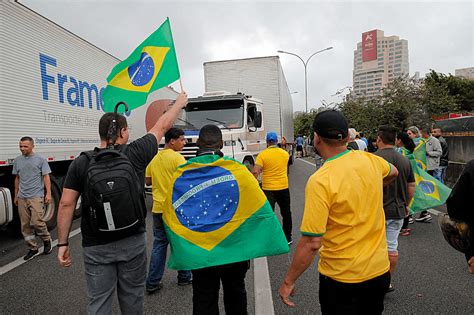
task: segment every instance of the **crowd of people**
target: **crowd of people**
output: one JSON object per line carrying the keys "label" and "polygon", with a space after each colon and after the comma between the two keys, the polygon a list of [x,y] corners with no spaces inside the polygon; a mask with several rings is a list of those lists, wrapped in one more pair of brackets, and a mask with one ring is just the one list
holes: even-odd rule
{"label": "crowd of people", "polygon": [[[410,203],[414,196],[416,184],[413,169],[407,157],[421,146],[425,148],[427,173],[444,183],[449,156],[448,147],[439,128],[410,126],[405,132],[384,124],[378,128],[375,141],[370,141],[353,129],[339,111],[327,110],[317,114],[313,123],[314,136],[305,138],[299,135],[295,139],[297,158],[303,157],[307,139],[312,139],[315,152],[324,162],[306,183],[304,212],[300,227],[301,234],[291,263],[279,289],[280,299],[289,306],[295,305],[290,298],[294,293],[296,281],[312,263],[319,252],[319,297],[322,313],[367,313],[382,314],[385,294],[395,289],[391,283],[398,260],[398,237],[410,234],[409,224],[415,222],[430,222],[430,213],[423,212],[414,221],[410,214]],[[76,203],[81,194],[83,204],[89,205],[93,203],[89,190],[91,161],[106,150],[115,150],[130,163],[136,176],[139,192],[146,183],[152,186],[153,243],[148,269],[145,232],[145,213],[129,228],[113,233],[103,233],[96,225],[97,215],[96,211],[84,212],[81,219],[83,257],[89,302],[87,309],[88,314],[111,313],[112,297],[116,290],[122,313],[143,313],[144,293],[153,294],[163,289],[162,279],[167,259],[167,248],[171,240],[164,221],[174,174],[186,161],[180,153],[185,143],[183,130],[172,128],[173,123],[187,103],[187,96],[183,91],[175,103],[156,123],[146,135],[128,144],[129,132],[125,116],[109,113],[104,114],[99,123],[100,146],[87,154],[81,154],[71,165],[65,180],[58,215],[58,261],[61,266],[69,267],[72,263],[69,235]],[[50,170],[46,161],[33,153],[34,142],[30,137],[20,139],[21,156],[15,161],[15,202],[19,207],[23,236],[30,250],[23,259],[28,260],[39,254],[34,232],[44,240],[44,255],[51,252],[51,238],[42,218],[43,204],[51,201]],[[193,314],[219,314],[218,293],[222,281],[226,314],[247,314],[247,297],[244,279],[249,266],[249,259],[197,269],[177,271],[177,285],[193,285]],[[289,247],[293,242],[293,226],[288,175],[289,153],[285,150],[286,138],[279,141],[276,132],[268,132],[266,136],[267,148],[258,154],[249,184],[266,198],[273,211],[278,203],[282,219],[281,232]],[[467,195],[473,188],[473,160],[467,166],[448,201],[448,211],[454,217],[474,226],[474,215],[464,211],[468,206]],[[197,158],[211,162],[226,158],[222,153],[223,142],[221,130],[213,125],[206,125],[199,132]],[[474,273],[474,241],[466,253],[469,269]],[[109,229],[111,201],[100,195]],[[164,149],[157,150],[163,136],[165,140]],[[222,200],[232,193],[223,191]],[[111,190],[115,182],[106,181]],[[260,189],[255,179],[261,179]],[[277,236],[267,235],[268,241]]]}

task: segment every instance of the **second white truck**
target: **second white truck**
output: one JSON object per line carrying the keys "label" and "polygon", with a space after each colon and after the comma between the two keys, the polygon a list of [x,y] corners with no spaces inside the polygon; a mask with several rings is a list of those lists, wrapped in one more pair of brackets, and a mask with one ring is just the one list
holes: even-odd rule
{"label": "second white truck", "polygon": [[[224,154],[232,157],[249,166],[253,166],[257,154],[266,147],[265,137],[267,132],[272,131],[278,133],[280,142],[285,138],[287,143],[291,143],[294,137],[293,124],[293,106],[290,93],[278,56],[207,62],[204,64],[205,92],[203,96],[190,99],[186,111],[186,119],[176,124],[186,130],[186,137],[188,142],[185,148],[184,155],[188,157],[193,156],[197,148],[195,143],[199,128],[206,124],[214,124],[222,129],[225,145],[223,149]],[[292,147],[288,146],[288,152],[292,154]]]}

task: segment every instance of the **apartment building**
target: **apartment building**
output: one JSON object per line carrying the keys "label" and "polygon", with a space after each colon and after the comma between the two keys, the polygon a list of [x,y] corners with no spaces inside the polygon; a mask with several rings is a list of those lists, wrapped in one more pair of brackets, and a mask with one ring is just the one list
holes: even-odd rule
{"label": "apartment building", "polygon": [[358,96],[364,96],[370,98],[382,94],[382,89],[389,83],[398,77],[403,77],[410,74],[409,73],[408,41],[395,36],[384,36],[384,32],[378,29],[362,33],[362,41],[357,44],[357,48],[354,52],[353,77],[353,95]]}

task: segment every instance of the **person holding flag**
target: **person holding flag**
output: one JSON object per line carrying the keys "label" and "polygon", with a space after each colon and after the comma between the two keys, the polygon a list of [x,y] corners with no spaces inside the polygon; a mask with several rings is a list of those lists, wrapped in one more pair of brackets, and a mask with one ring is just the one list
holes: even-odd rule
{"label": "person holding flag", "polygon": [[[441,145],[438,139],[432,136],[431,137],[430,128],[424,125],[421,130],[422,140],[425,144],[426,164],[426,172],[438,180],[441,180],[435,177],[435,173],[436,173],[439,167],[440,163],[440,158],[443,152]],[[426,222],[431,221],[432,217],[426,210],[421,212],[419,217],[414,220],[420,222]]]}
{"label": "person holding flag", "polygon": [[249,260],[254,258],[285,253],[290,251],[285,236],[273,211],[257,181],[244,165],[231,158],[222,155],[223,142],[221,129],[214,125],[205,125],[199,132],[197,157],[180,166],[174,175],[165,205],[163,216],[166,232],[171,245],[171,256],[168,262],[168,268],[180,270],[192,270],[193,280],[193,314],[211,315],[219,313],[218,301],[221,281],[224,289],[224,306],[227,314],[247,314],[247,298],[244,278],[249,267]]}
{"label": "person holding flag", "polygon": [[[89,301],[87,308],[87,314],[111,314],[113,295],[116,289],[121,313],[126,314],[143,314],[146,272],[146,250],[144,197],[136,192],[138,196],[138,209],[143,211],[142,217],[128,228],[109,235],[101,234],[97,226],[98,217],[96,210],[86,203],[91,201],[83,198],[83,211],[81,219],[81,227],[84,265]],[[161,27],[139,46],[128,58],[113,69],[108,79],[109,84],[103,94],[106,111],[111,111],[122,102],[128,103],[128,110],[145,104],[149,93],[180,78],[168,19]],[[127,159],[134,172],[134,187],[145,187],[145,168],[158,152],[158,144],[165,133],[172,125],[187,103],[187,94],[182,90],[171,108],[159,118],[146,135],[128,144],[129,130],[125,116],[115,112],[106,112],[99,121],[100,146],[89,153],[94,157],[102,153],[108,153],[113,150],[120,153],[122,158]],[[87,154],[82,154],[71,163],[67,174],[59,206],[57,219],[58,225],[58,263],[64,267],[71,267],[72,261],[68,240],[76,203],[81,194],[89,196],[88,178],[91,160]],[[116,193],[122,186],[110,181],[107,186]],[[111,204],[104,201],[102,210],[111,216]],[[119,213],[130,212],[130,208],[124,209],[119,205],[115,206]],[[101,195],[92,198],[103,200]],[[112,226],[114,222],[108,218]]]}

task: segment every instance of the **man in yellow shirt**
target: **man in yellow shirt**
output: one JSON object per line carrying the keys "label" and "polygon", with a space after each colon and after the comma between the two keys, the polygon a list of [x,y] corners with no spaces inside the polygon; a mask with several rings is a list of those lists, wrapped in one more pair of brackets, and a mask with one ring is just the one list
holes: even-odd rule
{"label": "man in yellow shirt", "polygon": [[277,146],[278,140],[278,135],[274,132],[269,132],[266,138],[267,148],[258,154],[253,172],[256,178],[262,172],[262,188],[273,210],[275,209],[275,203],[278,203],[282,217],[283,225],[283,229],[289,245],[292,243],[292,219],[290,205],[290,195],[288,185],[288,168],[289,154],[284,150]]}
{"label": "man in yellow shirt", "polygon": [[317,114],[313,123],[315,148],[326,161],[324,165],[311,176],[307,184],[305,194],[305,206],[301,229],[302,234],[291,264],[279,291],[282,301],[289,306],[296,306],[288,297],[294,293],[295,282],[310,265],[320,249],[320,256],[318,269],[320,274],[319,300],[323,314],[381,314],[384,308],[383,300],[390,283],[389,264],[385,231],[385,219],[383,207],[383,186],[395,179],[399,172],[395,167],[383,159],[367,152],[357,150],[347,151],[348,124],[341,112],[329,110]]}
{"label": "man in yellow shirt", "polygon": [[[153,231],[154,239],[153,248],[151,254],[148,276],[146,282],[146,290],[149,295],[163,288],[161,281],[163,275],[166,261],[167,249],[169,242],[166,235],[163,223],[163,205],[167,192],[170,187],[173,175],[178,166],[186,162],[183,156],[177,152],[182,150],[185,144],[184,131],[176,128],[171,128],[165,135],[165,147],[155,156],[146,169],[146,184],[152,185],[153,205],[152,209],[153,219]],[[192,283],[192,276],[191,271],[178,271],[178,285],[186,285]]]}

